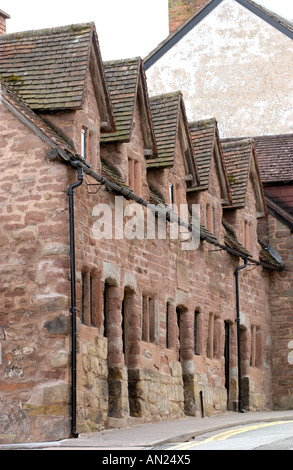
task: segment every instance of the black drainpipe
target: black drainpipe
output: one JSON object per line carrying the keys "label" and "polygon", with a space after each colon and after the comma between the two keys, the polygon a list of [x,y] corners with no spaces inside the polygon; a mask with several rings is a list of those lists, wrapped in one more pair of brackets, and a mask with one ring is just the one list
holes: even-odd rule
{"label": "black drainpipe", "polygon": [[244,265],[237,267],[234,273],[235,277],[236,287],[236,305],[237,315],[236,319],[237,325],[237,337],[238,359],[238,410],[240,413],[244,413],[242,399],[242,387],[241,383],[242,379],[241,370],[241,359],[240,336],[240,319],[239,296],[239,287],[238,272],[243,269],[247,267],[248,263],[246,257],[244,260]]}
{"label": "black drainpipe", "polygon": [[71,401],[72,405],[71,432],[72,437],[78,438],[78,434],[76,428],[76,338],[77,334],[76,325],[76,315],[77,311],[76,302],[76,289],[75,266],[75,241],[74,218],[74,189],[81,185],[83,181],[83,169],[78,166],[78,181],[70,186],[67,193],[69,196],[69,214],[70,236],[70,260],[71,282],[71,306],[70,310],[71,314],[71,321],[72,329],[71,333],[72,339],[71,376],[72,374],[71,383]]}

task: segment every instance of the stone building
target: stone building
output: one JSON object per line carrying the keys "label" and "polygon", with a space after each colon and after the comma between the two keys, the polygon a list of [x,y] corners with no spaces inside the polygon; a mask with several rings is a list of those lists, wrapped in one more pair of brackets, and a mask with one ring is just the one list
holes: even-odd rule
{"label": "stone building", "polygon": [[266,244],[270,243],[271,247],[277,251],[286,267],[280,276],[272,276],[271,287],[272,343],[274,354],[272,363],[274,400],[275,407],[283,407],[292,408],[291,373],[293,358],[292,352],[293,348],[291,327],[292,323],[293,301],[292,279],[293,263],[293,197],[293,134],[264,136],[254,138],[257,151],[261,178],[262,179],[268,212],[268,217],[263,228],[260,225],[260,239]]}
{"label": "stone building", "polygon": [[169,0],[169,13],[170,35],[147,56],[144,61],[150,95],[154,95],[182,90],[189,121],[216,117],[221,124],[220,135],[224,138],[292,133],[292,83],[293,65],[292,61],[293,49],[293,24],[250,0],[190,0],[186,1]]}
{"label": "stone building", "polygon": [[[272,350],[278,331],[283,328],[292,339],[293,327],[289,312],[284,325],[280,316],[277,325],[271,324],[279,309],[289,305],[278,305],[276,297],[290,269],[268,245],[278,238],[278,219],[269,210],[261,181],[255,142],[251,139],[222,143],[216,119],[189,122],[182,93],[178,92],[149,97],[143,63],[140,58],[102,63],[95,25],[91,23],[0,36],[0,154],[1,170],[0,201],[0,375],[0,443],[56,440],[111,427],[191,416],[209,415],[227,411],[290,408],[290,402],[275,397],[292,393],[292,365],[289,345]],[[285,364],[287,383],[278,374],[278,362]],[[283,237],[277,248],[283,249]]]}

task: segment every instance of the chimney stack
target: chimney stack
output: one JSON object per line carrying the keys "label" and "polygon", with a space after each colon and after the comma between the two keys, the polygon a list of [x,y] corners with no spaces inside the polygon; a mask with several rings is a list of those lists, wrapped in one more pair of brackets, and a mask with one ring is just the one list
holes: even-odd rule
{"label": "chimney stack", "polygon": [[6,34],[6,20],[10,18],[10,16],[6,13],[0,9],[0,35],[2,34]]}
{"label": "chimney stack", "polygon": [[169,10],[169,33],[172,33],[179,27],[190,17],[202,8],[206,4],[211,0],[168,0]]}

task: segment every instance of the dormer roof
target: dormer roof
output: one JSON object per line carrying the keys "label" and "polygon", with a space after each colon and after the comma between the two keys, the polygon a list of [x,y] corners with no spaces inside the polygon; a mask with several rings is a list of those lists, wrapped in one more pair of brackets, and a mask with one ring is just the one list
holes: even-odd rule
{"label": "dormer roof", "polygon": [[173,166],[175,162],[176,139],[179,138],[185,162],[187,172],[192,175],[193,183],[189,186],[198,186],[200,181],[198,169],[194,155],[192,141],[185,109],[182,93],[179,91],[173,93],[156,96],[150,98],[151,113],[156,137],[158,152],[157,158],[148,160],[148,169],[165,168]]}
{"label": "dormer roof", "polygon": [[191,134],[194,152],[198,167],[200,182],[199,190],[208,190],[210,179],[212,158],[215,157],[217,171],[221,192],[222,203],[225,205],[231,204],[231,194],[220,140],[217,122],[215,118],[209,118],[211,119],[200,120],[195,122],[189,123],[190,132]]}
{"label": "dormer roof", "polygon": [[116,127],[116,132],[101,135],[101,143],[122,142],[130,142],[132,129],[133,129],[135,104],[138,102],[142,120],[142,129],[146,153],[148,155],[156,155],[157,151],[153,126],[151,116],[147,86],[142,59],[138,57],[129,59],[104,62],[104,68],[114,112]]}
{"label": "dormer roof", "polygon": [[42,112],[62,110],[74,110],[82,108],[86,90],[86,81],[89,71],[91,72],[95,93],[101,116],[101,127],[108,131],[115,128],[114,119],[102,62],[97,35],[94,23],[87,23],[61,27],[1,35],[0,40],[1,53],[0,58],[0,76],[32,110]]}
{"label": "dormer roof", "polygon": [[269,135],[253,137],[255,145],[260,173],[263,184],[266,185],[284,183],[292,183],[293,179],[293,134],[282,134],[280,135]]}
{"label": "dormer roof", "polygon": [[37,114],[33,111],[0,79],[0,106],[3,105],[19,119],[24,124],[42,140],[54,151],[51,158],[55,158],[57,155],[65,162],[80,160],[86,165],[90,166],[87,162],[78,155],[73,147],[62,137],[58,134]]}
{"label": "dormer roof", "polygon": [[259,216],[264,216],[267,212],[265,198],[259,171],[255,148],[253,140],[251,139],[233,140],[226,139],[221,141],[222,145],[224,159],[231,191],[232,201],[232,208],[241,208],[245,207],[246,198],[249,178],[251,178],[256,198],[256,209]]}

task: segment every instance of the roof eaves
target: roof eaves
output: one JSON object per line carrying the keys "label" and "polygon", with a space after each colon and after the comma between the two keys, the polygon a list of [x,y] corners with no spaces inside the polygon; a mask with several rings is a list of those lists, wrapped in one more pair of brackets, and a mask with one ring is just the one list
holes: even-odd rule
{"label": "roof eaves", "polygon": [[220,163],[222,168],[224,179],[225,180],[220,182],[225,186],[227,199],[224,201],[222,201],[222,204],[226,206],[230,206],[232,203],[232,196],[231,189],[228,178],[227,170],[225,165],[222,146],[221,143],[217,122],[215,119],[215,134],[214,138],[215,144],[213,145],[217,145],[218,153],[219,151]]}
{"label": "roof eaves", "polygon": [[[131,133],[133,126],[134,112],[137,95],[139,79],[139,65],[143,60],[139,57],[138,57],[128,59],[109,61],[104,62],[105,75],[111,99],[116,127],[115,132],[105,133],[101,133],[101,144],[114,143],[126,143],[131,141]],[[127,81],[130,76],[131,84],[129,87],[126,81]],[[127,114],[124,113],[127,106]],[[135,79],[133,83],[133,77],[135,74]],[[128,67],[128,71],[124,69]]]}
{"label": "roof eaves", "polygon": [[[188,121],[185,105],[182,92],[179,95],[181,113],[183,121],[183,123],[188,143],[189,153],[190,151],[190,157],[189,157],[191,161],[189,162],[191,167],[190,169],[192,173],[194,179],[194,183],[195,187],[199,186],[200,184],[200,178],[199,171],[197,163],[194,152],[194,150],[191,133]],[[178,125],[179,127],[179,123],[178,121]]]}
{"label": "roof eaves", "polygon": [[[254,167],[256,171],[256,175],[253,173],[252,175],[255,181],[255,185],[257,184],[258,188],[254,187],[257,194],[258,192],[258,198],[262,200],[263,212],[262,210],[264,216],[267,216],[267,209],[264,191],[259,168],[257,156],[254,142],[252,139],[252,149],[251,147],[252,156],[254,164]],[[251,166],[252,168],[252,160],[251,162]],[[251,172],[251,168],[250,169]]]}
{"label": "roof eaves", "polygon": [[86,166],[90,167],[90,164],[77,154],[74,148],[72,147],[61,137],[38,115],[33,111],[4,83],[0,81],[0,101],[22,122],[26,125],[47,144],[53,149],[57,151],[58,155],[67,163],[73,160],[81,160]]}
{"label": "roof eaves", "polygon": [[256,15],[263,20],[293,40],[293,23],[274,12],[257,3],[252,0],[235,0],[240,4]]}
{"label": "roof eaves", "polygon": [[[150,106],[152,121],[153,123],[158,152],[156,158],[147,159],[147,165],[148,169],[163,168],[173,166],[175,159],[175,147],[179,124],[179,118],[180,100],[183,94],[179,91],[163,94],[150,97]],[[168,117],[164,116],[164,111],[168,112]]]}
{"label": "roof eaves", "polygon": [[[208,190],[209,184],[209,178],[211,165],[212,153],[214,145],[215,139],[215,135],[216,118],[210,118],[197,121],[189,122],[189,128],[192,141],[194,157],[196,161],[197,168],[199,173],[200,183],[199,187],[201,191]],[[202,136],[197,134],[201,132],[205,134]],[[198,150],[197,144],[200,144],[200,150]]]}
{"label": "roof eaves", "polygon": [[7,13],[0,9],[0,15],[6,18],[6,19],[10,19],[11,18],[9,14],[7,14]]}
{"label": "roof eaves", "polygon": [[146,114],[146,117],[147,123],[144,124],[148,126],[149,136],[149,138],[151,142],[147,143],[146,141],[146,143],[149,147],[153,147],[149,150],[152,150],[152,157],[157,157],[158,153],[157,145],[154,128],[151,114],[150,103],[149,95],[147,87],[147,81],[145,72],[142,59],[140,59],[140,78],[142,86],[143,97]]}
{"label": "roof eaves", "polygon": [[88,66],[88,48],[92,38],[93,22],[72,25],[0,35],[0,45],[1,49],[0,62],[0,74],[3,79],[24,101],[31,109],[41,111],[81,109]]}
{"label": "roof eaves", "polygon": [[272,200],[267,196],[265,198],[268,212],[279,220],[291,229],[291,232],[293,232],[293,217],[282,208],[274,201]]}
{"label": "roof eaves", "polygon": [[[105,111],[104,109],[105,115],[105,121],[101,123],[101,130],[104,132],[112,132],[116,130],[116,125],[114,116],[112,103],[105,74],[99,43],[97,32],[94,24],[93,23],[92,28],[91,44],[89,47],[89,57],[88,59],[90,64],[91,51],[93,46],[97,58],[97,62],[100,75],[101,79],[101,85],[103,90],[104,96],[104,100],[101,101],[104,103]],[[99,103],[99,98],[97,95],[97,100]]]}
{"label": "roof eaves", "polygon": [[253,139],[243,139],[239,140],[233,139],[223,139],[221,142],[226,170],[231,191],[232,199],[232,206],[226,208],[240,208],[245,206],[246,195],[247,191],[248,180],[251,163],[252,147]]}

